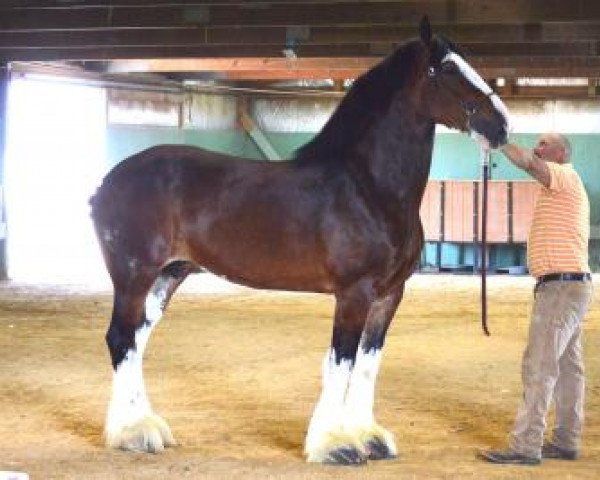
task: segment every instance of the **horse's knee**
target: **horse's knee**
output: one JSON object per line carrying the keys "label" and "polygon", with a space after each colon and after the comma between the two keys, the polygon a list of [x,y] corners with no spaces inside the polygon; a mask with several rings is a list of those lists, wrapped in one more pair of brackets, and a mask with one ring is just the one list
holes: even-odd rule
{"label": "horse's knee", "polygon": [[117,366],[120,365],[126,356],[127,352],[135,347],[135,337],[134,332],[124,332],[122,328],[114,322],[112,322],[105,336],[107,345],[110,353],[113,367],[116,371]]}

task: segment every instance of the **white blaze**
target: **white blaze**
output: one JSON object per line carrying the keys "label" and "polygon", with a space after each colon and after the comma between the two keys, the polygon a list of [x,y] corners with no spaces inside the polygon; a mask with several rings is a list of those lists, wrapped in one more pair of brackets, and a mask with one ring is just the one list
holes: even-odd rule
{"label": "white blaze", "polygon": [[449,52],[442,60],[442,64],[448,61],[451,61],[456,64],[465,77],[477,88],[485,95],[489,95],[493,93],[492,89],[472,67],[460,56],[454,52]]}
{"label": "white blaze", "polygon": [[480,90],[484,95],[489,96],[496,109],[504,118],[508,127],[509,124],[509,113],[507,107],[493,90],[473,68],[459,55],[454,52],[450,52],[442,59],[442,63],[449,61],[452,61],[469,81],[474,86]]}

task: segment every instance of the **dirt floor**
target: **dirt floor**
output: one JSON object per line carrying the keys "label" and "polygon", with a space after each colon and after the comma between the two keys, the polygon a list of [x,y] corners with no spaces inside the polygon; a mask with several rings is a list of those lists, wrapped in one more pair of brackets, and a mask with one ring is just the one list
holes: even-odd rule
{"label": "dirt floor", "polygon": [[111,370],[104,340],[111,303],[111,293],[5,284],[0,287],[0,469],[27,472],[31,479],[377,479],[459,479],[600,478],[600,300],[595,300],[585,325],[585,349],[587,369],[587,421],[581,459],[576,462],[546,461],[539,467],[492,466],[475,458],[479,448],[504,447],[520,395],[520,360],[527,330],[532,281],[524,277],[494,277],[490,279],[490,339],[482,335],[479,323],[479,282],[475,277],[419,275],[412,278],[388,337],[377,389],[376,414],[380,423],[395,433],[401,457],[394,461],[372,462],[363,467],[332,467],[306,464],[301,455],[306,426],[320,390],[320,363],[330,340],[333,302],[329,296],[251,291],[242,288],[220,293],[198,293],[188,289],[176,295],[165,317],[149,343],[145,365],[146,384],[155,410],[169,422],[180,446],[158,455],[126,453],[104,449],[102,438],[103,421],[110,388]]}

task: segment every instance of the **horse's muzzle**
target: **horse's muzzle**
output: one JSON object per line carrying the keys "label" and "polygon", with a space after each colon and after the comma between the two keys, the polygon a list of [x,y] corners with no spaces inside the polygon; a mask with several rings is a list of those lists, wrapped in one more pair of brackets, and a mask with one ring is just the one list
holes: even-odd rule
{"label": "horse's muzzle", "polygon": [[500,129],[499,129],[498,133],[494,139],[490,142],[490,145],[494,148],[498,148],[504,145],[508,142],[508,129],[506,125],[505,125]]}
{"label": "horse's muzzle", "polygon": [[504,122],[498,122],[497,120],[493,120],[480,116],[473,115],[469,120],[469,128],[473,131],[484,137],[489,143],[491,148],[496,149],[507,143],[508,139],[508,125]]}

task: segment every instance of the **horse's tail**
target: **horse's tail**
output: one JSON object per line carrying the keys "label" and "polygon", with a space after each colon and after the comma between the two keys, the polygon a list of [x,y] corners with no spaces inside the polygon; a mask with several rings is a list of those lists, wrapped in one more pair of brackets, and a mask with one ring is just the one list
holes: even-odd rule
{"label": "horse's tail", "polygon": [[90,215],[95,224],[102,215],[102,211],[106,209],[107,200],[111,199],[111,194],[106,190],[110,190],[107,184],[106,178],[104,178],[101,184],[97,188],[95,192],[89,197],[88,203],[90,207]]}
{"label": "horse's tail", "polygon": [[104,177],[101,183],[97,188],[95,192],[89,198],[88,203],[91,208],[90,216],[95,220],[97,218],[98,212],[102,209],[102,205],[105,201],[108,195],[106,191],[108,187],[107,177]]}
{"label": "horse's tail", "polygon": [[89,198],[88,203],[91,208],[90,215],[93,219],[95,218],[95,214],[97,207],[99,198],[99,189]]}

